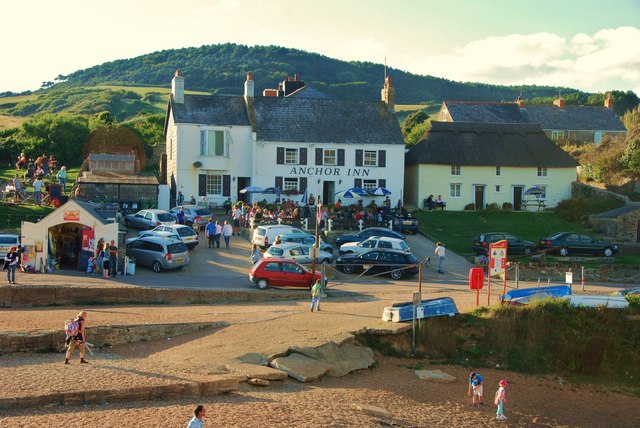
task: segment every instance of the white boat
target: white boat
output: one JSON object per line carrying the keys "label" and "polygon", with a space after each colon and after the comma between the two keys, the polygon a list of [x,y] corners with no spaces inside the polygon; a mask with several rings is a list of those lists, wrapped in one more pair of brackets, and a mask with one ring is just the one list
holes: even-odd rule
{"label": "white boat", "polygon": [[610,308],[625,308],[629,306],[629,304],[625,297],[619,296],[581,295],[571,295],[566,297],[573,306],[590,307],[597,307],[602,306]]}

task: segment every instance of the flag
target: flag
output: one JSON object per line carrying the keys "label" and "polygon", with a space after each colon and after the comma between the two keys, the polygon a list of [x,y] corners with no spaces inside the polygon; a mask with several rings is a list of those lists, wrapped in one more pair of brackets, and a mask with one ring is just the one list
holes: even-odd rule
{"label": "flag", "polygon": [[322,219],[322,204],[318,204],[317,207],[317,219],[318,223],[320,223]]}
{"label": "flag", "polygon": [[306,204],[308,203],[308,199],[307,190],[306,188],[305,190],[302,197],[301,202],[302,204]]}

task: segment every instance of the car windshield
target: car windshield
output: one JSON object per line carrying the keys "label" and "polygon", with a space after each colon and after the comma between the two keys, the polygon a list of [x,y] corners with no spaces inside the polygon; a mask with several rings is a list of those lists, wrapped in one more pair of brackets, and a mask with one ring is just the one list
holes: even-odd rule
{"label": "car windshield", "polygon": [[552,239],[551,240],[560,238],[563,234],[564,233],[557,233],[553,235],[548,238],[548,239]]}
{"label": "car windshield", "polygon": [[271,247],[267,252],[272,255],[277,256],[282,256],[284,253],[284,251],[280,248],[275,247]]}
{"label": "car windshield", "polygon": [[169,213],[158,213],[158,217],[159,221],[173,221],[174,219],[174,217]]}
{"label": "car windshield", "polygon": [[180,227],[182,228],[178,228],[177,231],[180,236],[189,236],[194,235],[196,234],[194,230],[188,227]]}
{"label": "car windshield", "polygon": [[186,246],[181,242],[177,243],[174,243],[167,246],[168,253],[172,254],[186,252],[188,251]]}

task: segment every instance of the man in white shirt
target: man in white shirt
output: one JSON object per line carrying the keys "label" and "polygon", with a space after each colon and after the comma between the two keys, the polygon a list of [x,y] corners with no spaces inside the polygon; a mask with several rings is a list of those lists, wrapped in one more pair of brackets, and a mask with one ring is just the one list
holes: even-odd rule
{"label": "man in white shirt", "polygon": [[44,184],[40,176],[37,176],[33,184],[34,190],[34,200],[36,205],[41,205],[42,197],[42,189],[44,185]]}
{"label": "man in white shirt", "polygon": [[242,219],[242,212],[241,208],[237,205],[235,205],[232,213],[233,223],[233,234],[239,235],[241,219]]}
{"label": "man in white shirt", "polygon": [[187,426],[187,428],[202,428],[203,426],[203,422],[202,418],[206,415],[206,411],[204,406],[203,405],[199,405],[195,408],[194,413],[194,417],[192,418]]}
{"label": "man in white shirt", "polygon": [[437,245],[435,249],[435,254],[438,258],[438,272],[442,274],[444,274],[444,272],[443,267],[444,269],[445,253],[446,255],[444,244],[440,243],[442,242],[437,242]]}
{"label": "man in white shirt", "polygon": [[233,234],[233,228],[227,219],[226,219],[222,228],[222,232],[225,243],[225,248],[229,250],[230,243],[230,239]]}

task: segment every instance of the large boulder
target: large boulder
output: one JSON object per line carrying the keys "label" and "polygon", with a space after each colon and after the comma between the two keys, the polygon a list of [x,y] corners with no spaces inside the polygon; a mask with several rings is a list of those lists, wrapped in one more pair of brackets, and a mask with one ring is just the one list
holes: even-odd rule
{"label": "large boulder", "polygon": [[284,371],[290,376],[302,382],[307,382],[314,381],[320,378],[330,371],[331,367],[330,365],[323,362],[300,354],[295,353],[285,357],[280,357],[271,361],[270,365],[275,368]]}

